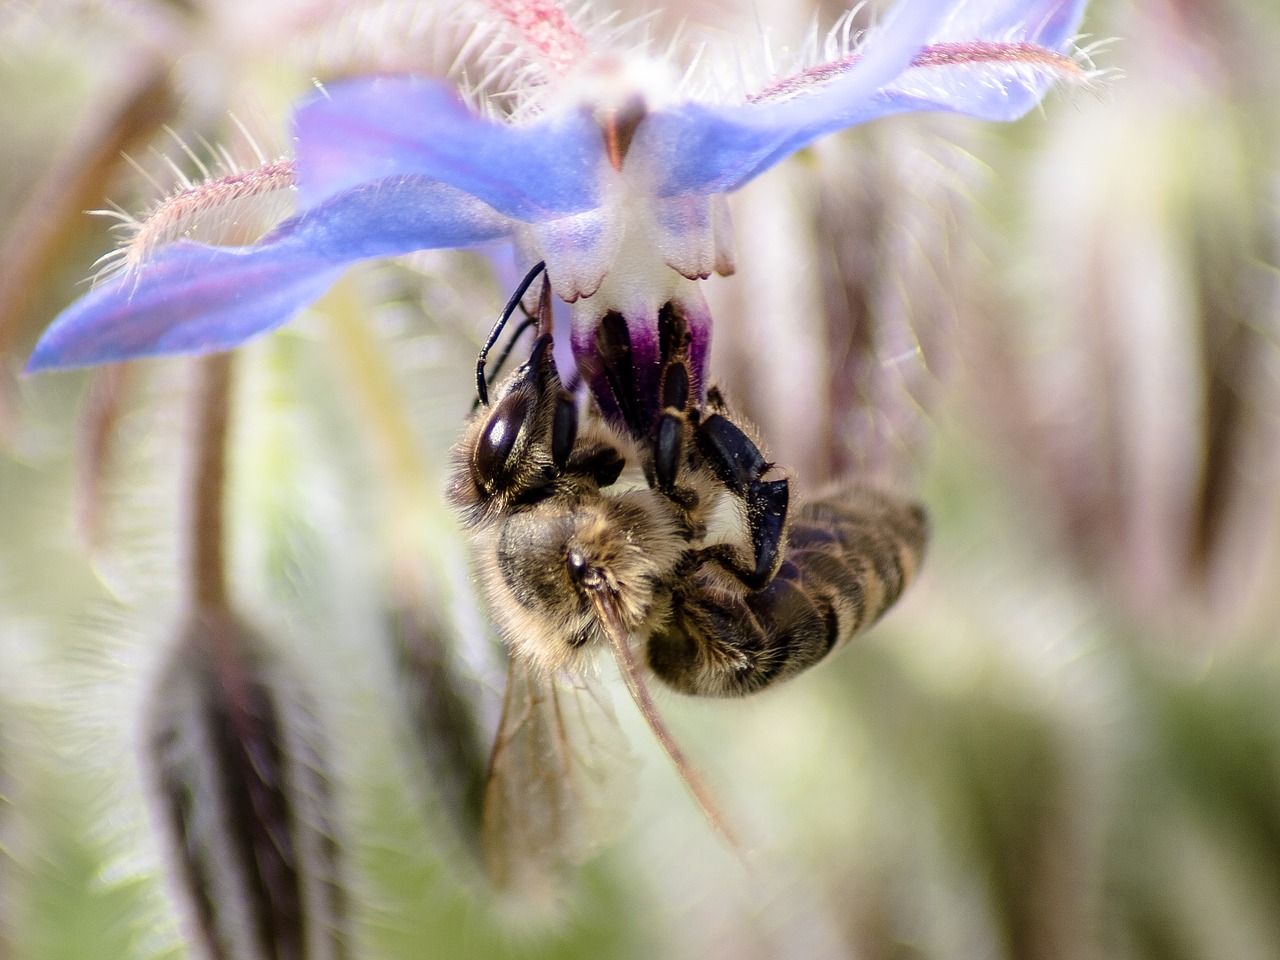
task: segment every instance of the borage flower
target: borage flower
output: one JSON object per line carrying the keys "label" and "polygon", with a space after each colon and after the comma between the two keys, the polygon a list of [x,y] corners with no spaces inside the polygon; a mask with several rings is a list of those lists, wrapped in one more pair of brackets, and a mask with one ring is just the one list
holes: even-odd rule
{"label": "borage flower", "polygon": [[609,51],[592,51],[563,9],[549,0],[488,0],[488,10],[520,34],[525,49],[541,62],[545,82],[528,108],[502,120],[481,116],[444,82],[408,76],[361,78],[325,89],[295,111],[296,157],[292,170],[300,212],[251,246],[221,247],[184,240],[130,253],[129,264],[60,315],[35,349],[28,371],[96,364],[148,356],[225,350],[279,325],[321,295],[351,262],[432,248],[468,247],[510,239],[524,262],[544,261],[554,291],[571,306],[572,347],[580,370],[607,414],[620,413],[599,362],[597,339],[603,317],[619,315],[629,343],[639,397],[653,397],[658,367],[658,313],[667,308],[682,314],[690,332],[694,376],[701,382],[712,321],[697,282],[713,272],[732,273],[733,254],[724,196],[826,133],[899,111],[942,110],[993,120],[1015,120],[1034,106],[1054,81],[1086,76],[1070,49],[1085,0],[903,0],[856,44],[728,105],[689,97],[655,65]]}

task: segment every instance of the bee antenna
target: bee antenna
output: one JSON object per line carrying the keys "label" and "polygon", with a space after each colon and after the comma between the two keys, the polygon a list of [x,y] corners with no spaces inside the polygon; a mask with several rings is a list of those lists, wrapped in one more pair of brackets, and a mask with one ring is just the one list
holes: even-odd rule
{"label": "bee antenna", "polygon": [[[496,378],[500,374],[521,336],[538,321],[537,316],[528,313],[521,302],[520,309],[526,315],[515,328],[501,353],[495,360],[492,367],[492,376]],[[477,397],[472,406],[473,413],[483,403],[487,404],[487,398]]]}
{"label": "bee antenna", "polygon": [[480,405],[488,406],[488,393],[484,370],[489,352],[496,342],[506,324],[515,311],[521,304],[523,297],[539,274],[545,270],[545,261],[540,261],[533,266],[520,283],[492,328],[478,356],[476,371],[477,396]]}
{"label": "bee antenna", "polygon": [[711,827],[738,856],[746,864],[744,848],[729,826],[727,821],[662,719],[642,677],[634,654],[628,641],[628,634],[612,601],[603,591],[594,591],[592,595],[598,612],[606,624],[608,636],[623,679],[636,706]]}

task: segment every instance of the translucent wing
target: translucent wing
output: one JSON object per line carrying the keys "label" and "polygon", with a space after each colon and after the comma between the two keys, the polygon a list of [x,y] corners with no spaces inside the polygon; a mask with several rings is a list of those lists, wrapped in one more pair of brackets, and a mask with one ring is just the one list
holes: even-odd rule
{"label": "translucent wing", "polygon": [[585,861],[616,836],[625,820],[630,798],[634,796],[634,762],[611,705],[598,683],[587,677],[545,677],[519,657],[510,658],[503,711],[491,759],[484,808],[483,828],[486,869],[496,889],[520,892],[524,897],[554,901],[561,880],[570,868]]}

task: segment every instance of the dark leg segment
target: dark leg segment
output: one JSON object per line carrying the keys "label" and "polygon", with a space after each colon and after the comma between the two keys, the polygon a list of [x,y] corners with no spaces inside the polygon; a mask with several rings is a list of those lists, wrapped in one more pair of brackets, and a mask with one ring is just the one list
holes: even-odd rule
{"label": "dark leg segment", "polygon": [[690,406],[691,387],[688,351],[690,339],[683,316],[668,303],[660,311],[658,321],[661,368],[658,393],[660,405],[651,434],[651,461],[646,470],[651,484],[679,507],[688,519],[697,506],[697,496],[692,489],[681,487],[679,482],[692,448],[691,431],[699,421],[699,410]]}
{"label": "dark leg segment", "polygon": [[648,648],[649,665],[660,679],[679,691],[704,696],[741,696],[810,667],[875,622],[896,601],[918,567],[927,540],[927,520],[922,508],[865,488],[855,488],[842,495],[802,506],[790,529],[785,560],[765,588],[733,596],[715,585],[714,578],[696,574],[673,594],[673,615],[667,627],[651,636]]}
{"label": "dark leg segment", "polygon": [[703,551],[704,557],[717,563],[735,575],[749,588],[755,590],[763,588],[775,574],[782,557],[782,544],[789,502],[789,483],[785,478],[766,481],[760,479],[772,466],[743,431],[719,413],[706,417],[699,425],[696,438],[699,449],[705,460],[728,490],[743,501],[752,542],[753,564],[750,568],[743,568],[734,547],[718,544]]}

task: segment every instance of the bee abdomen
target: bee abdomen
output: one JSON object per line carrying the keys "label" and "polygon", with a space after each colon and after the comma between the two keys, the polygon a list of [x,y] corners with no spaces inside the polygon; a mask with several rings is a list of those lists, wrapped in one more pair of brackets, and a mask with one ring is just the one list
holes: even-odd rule
{"label": "bee abdomen", "polygon": [[866,488],[858,488],[810,503],[800,509],[789,527],[786,558],[770,583],[763,589],[740,596],[727,596],[710,585],[690,587],[676,598],[671,625],[651,636],[648,653],[651,667],[662,681],[684,692],[705,696],[741,696],[809,668],[877,621],[900,596],[917,571],[927,540],[927,517],[922,507]]}
{"label": "bee abdomen", "polygon": [[[927,516],[921,506],[866,488],[857,488],[841,496],[815,501],[802,507],[789,530],[787,560],[773,582],[790,581],[816,604],[833,610],[827,653],[840,646],[878,620],[895,603],[912,580],[922,559],[927,539]],[[768,589],[748,600],[753,607],[769,603]]]}

